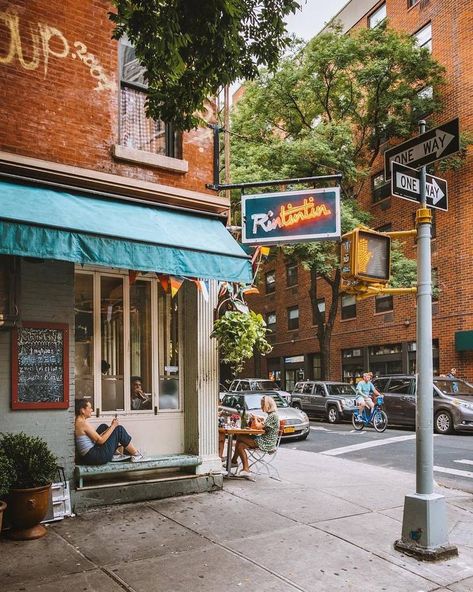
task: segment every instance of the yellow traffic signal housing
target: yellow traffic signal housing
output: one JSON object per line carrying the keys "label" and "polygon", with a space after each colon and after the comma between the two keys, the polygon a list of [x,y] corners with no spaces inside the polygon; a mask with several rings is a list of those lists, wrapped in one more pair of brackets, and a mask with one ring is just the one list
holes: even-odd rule
{"label": "yellow traffic signal housing", "polygon": [[345,279],[356,279],[371,283],[389,283],[391,272],[391,238],[386,234],[363,228],[356,228],[353,231],[342,236],[341,251],[341,259],[342,277]]}

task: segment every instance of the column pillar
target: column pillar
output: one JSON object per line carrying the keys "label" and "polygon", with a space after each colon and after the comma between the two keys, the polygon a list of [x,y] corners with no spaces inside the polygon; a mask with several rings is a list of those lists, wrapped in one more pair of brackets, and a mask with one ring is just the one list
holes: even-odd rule
{"label": "column pillar", "polygon": [[201,292],[196,290],[195,286],[189,283],[186,287],[184,312],[185,316],[184,333],[185,377],[184,381],[185,397],[185,448],[187,452],[197,454],[203,458],[203,464],[196,468],[196,473],[202,474],[221,471],[222,466],[218,453],[218,428],[217,409],[219,385],[218,381],[219,371],[219,366],[217,342],[209,336],[213,330],[214,312],[217,302],[217,282],[212,280],[210,284],[208,302]]}

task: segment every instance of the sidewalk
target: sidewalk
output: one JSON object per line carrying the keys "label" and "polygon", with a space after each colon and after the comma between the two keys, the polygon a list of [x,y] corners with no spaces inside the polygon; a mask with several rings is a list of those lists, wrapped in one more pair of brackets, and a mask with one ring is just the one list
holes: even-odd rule
{"label": "sidewalk", "polygon": [[225,491],[96,510],[50,526],[48,536],[41,540],[25,543],[0,540],[0,579],[2,592],[24,591],[29,592],[120,592],[222,592],[226,591],[291,592],[357,592],[471,592],[473,588],[473,497],[460,492],[442,489],[449,506],[450,542],[459,546],[459,557],[440,563],[422,563],[393,551],[393,541],[400,537],[404,494],[415,492],[414,476],[408,474],[309,452],[281,449],[278,461],[282,482],[261,477],[255,482],[238,480],[225,482]]}

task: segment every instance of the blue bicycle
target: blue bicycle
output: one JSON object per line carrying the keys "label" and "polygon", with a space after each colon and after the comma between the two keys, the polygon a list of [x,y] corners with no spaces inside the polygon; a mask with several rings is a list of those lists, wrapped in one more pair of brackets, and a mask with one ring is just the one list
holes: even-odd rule
{"label": "blue bicycle", "polygon": [[382,408],[384,398],[382,396],[378,396],[374,406],[369,415],[368,416],[366,408],[363,409],[361,415],[358,408],[354,410],[352,418],[352,423],[355,430],[360,431],[365,427],[371,426],[378,432],[383,432],[386,430],[388,423],[387,415]]}

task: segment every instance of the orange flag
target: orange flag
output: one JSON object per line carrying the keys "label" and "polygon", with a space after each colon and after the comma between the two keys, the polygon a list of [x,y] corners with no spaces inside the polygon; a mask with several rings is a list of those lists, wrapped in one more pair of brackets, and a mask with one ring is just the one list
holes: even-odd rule
{"label": "orange flag", "polygon": [[169,288],[169,276],[165,275],[158,275],[159,280],[163,291],[167,293]]}
{"label": "orange flag", "polygon": [[184,280],[175,276],[169,276],[170,283],[171,289],[171,295],[173,299],[179,290]]}
{"label": "orange flag", "polygon": [[130,270],[129,271],[129,281],[130,285],[133,285],[135,282],[139,273],[138,271]]}
{"label": "orange flag", "polygon": [[270,247],[261,247],[260,251],[261,255],[266,256],[268,256],[270,252]]}

